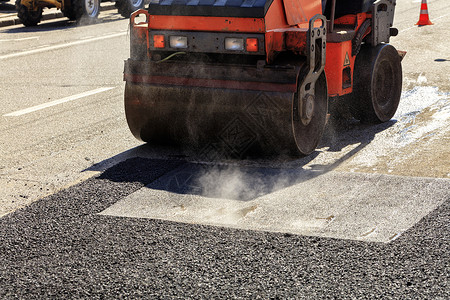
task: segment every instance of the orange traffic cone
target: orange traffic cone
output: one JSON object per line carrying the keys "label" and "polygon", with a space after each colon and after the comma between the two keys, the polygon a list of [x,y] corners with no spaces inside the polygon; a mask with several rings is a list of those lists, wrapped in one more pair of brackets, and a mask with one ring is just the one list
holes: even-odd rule
{"label": "orange traffic cone", "polygon": [[430,20],[428,14],[427,2],[426,0],[422,0],[421,7],[420,16],[419,20],[416,25],[422,26],[429,25],[433,25],[433,24]]}

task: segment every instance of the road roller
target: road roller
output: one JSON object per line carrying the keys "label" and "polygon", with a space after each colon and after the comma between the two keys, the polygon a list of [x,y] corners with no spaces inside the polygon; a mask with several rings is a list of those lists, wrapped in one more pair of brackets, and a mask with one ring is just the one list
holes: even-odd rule
{"label": "road roller", "polygon": [[125,89],[124,98],[126,119],[131,132],[137,138],[150,144],[172,144],[209,153],[230,153],[239,158],[251,153],[273,153],[305,156],[314,152],[320,142],[327,120],[333,112],[330,107],[348,107],[354,118],[364,122],[386,122],[393,117],[400,100],[402,84],[401,62],[404,52],[397,51],[388,41],[399,32],[393,26],[396,0],[151,0],[147,9],[140,9],[132,14],[130,20],[130,58],[125,61],[124,73]]}

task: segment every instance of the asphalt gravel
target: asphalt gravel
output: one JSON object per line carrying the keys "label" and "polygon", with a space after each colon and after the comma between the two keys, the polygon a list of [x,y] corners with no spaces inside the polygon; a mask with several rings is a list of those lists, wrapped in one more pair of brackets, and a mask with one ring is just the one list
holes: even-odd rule
{"label": "asphalt gravel", "polygon": [[320,298],[421,299],[450,299],[449,276],[450,272],[449,237],[450,204],[448,200],[393,242],[386,244],[303,236],[288,234],[250,231],[146,219],[123,218],[99,215],[101,211],[184,163],[180,160],[161,160],[133,158],[108,169],[101,175],[47,197],[1,218],[0,223],[0,299],[83,298],[97,299],[112,298],[161,298],[165,299],[186,298],[299,298],[316,299]]}

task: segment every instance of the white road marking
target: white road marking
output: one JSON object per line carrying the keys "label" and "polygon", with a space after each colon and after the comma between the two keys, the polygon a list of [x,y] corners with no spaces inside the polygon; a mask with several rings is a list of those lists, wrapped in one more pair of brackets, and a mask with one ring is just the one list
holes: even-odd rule
{"label": "white road marking", "polygon": [[104,87],[74,95],[60,99],[49,102],[39,105],[28,108],[13,112],[3,115],[5,117],[15,117],[19,116],[40,110],[60,104],[71,101],[86,97],[113,89],[115,87]]}
{"label": "white road marking", "polygon": [[11,13],[9,14],[5,14],[0,17],[0,19],[3,18],[5,18],[13,16],[17,16],[17,13]]}
{"label": "white road marking", "polygon": [[37,36],[35,37],[20,38],[12,39],[4,39],[0,40],[0,42],[14,42],[23,41],[30,40],[39,39],[39,37]]}
{"label": "white road marking", "polygon": [[73,46],[84,44],[91,42],[107,39],[123,36],[127,34],[126,30],[125,32],[121,32],[92,38],[88,39],[80,40],[62,44],[44,47],[44,48],[35,49],[19,52],[4,55],[0,56],[0,60],[4,60],[6,59],[24,56],[35,54],[48,51],[56,50],[66,48]]}
{"label": "white road marking", "polygon": [[[410,27],[409,27],[399,31],[399,33],[402,33],[410,30],[416,28],[420,28],[420,26],[415,25]],[[440,19],[450,15],[450,13],[448,14],[446,14],[436,18],[430,19],[431,21],[432,22],[436,21]]]}

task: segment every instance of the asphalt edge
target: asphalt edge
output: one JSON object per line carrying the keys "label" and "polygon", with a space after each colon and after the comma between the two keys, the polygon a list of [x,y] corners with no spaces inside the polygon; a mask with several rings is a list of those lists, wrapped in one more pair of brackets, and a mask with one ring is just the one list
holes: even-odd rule
{"label": "asphalt edge", "polygon": [[[3,19],[5,20],[0,20],[0,28],[3,27],[18,25],[22,24],[21,20],[16,16],[12,17]],[[62,12],[58,10],[57,12],[50,11],[43,14],[42,17],[41,21],[51,20],[54,19],[65,18]],[[109,3],[100,7],[100,11],[105,11],[117,9],[116,8],[114,3]]]}

